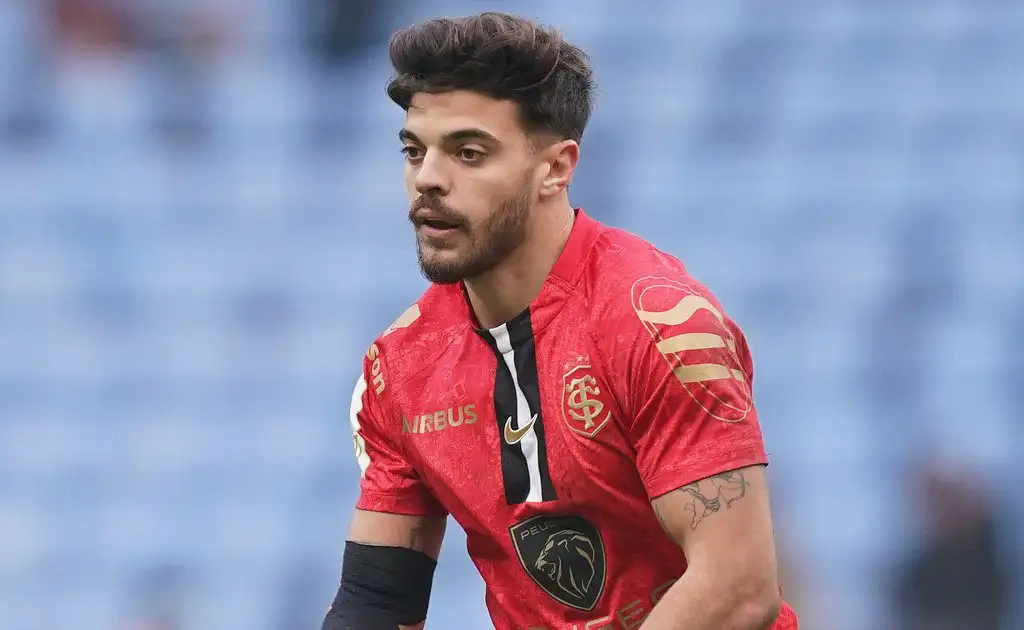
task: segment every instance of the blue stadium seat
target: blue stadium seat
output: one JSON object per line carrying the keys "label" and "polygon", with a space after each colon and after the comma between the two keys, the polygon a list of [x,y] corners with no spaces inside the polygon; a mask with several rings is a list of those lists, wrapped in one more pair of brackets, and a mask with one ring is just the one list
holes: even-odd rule
{"label": "blue stadium seat", "polygon": [[[81,630],[111,628],[128,609],[139,575],[166,562],[188,567],[194,628],[281,630],[314,626],[333,593],[344,534],[359,484],[347,426],[348,398],[368,342],[420,293],[395,135],[403,115],[382,93],[387,60],[377,51],[320,93],[336,100],[346,135],[328,151],[309,150],[303,142],[318,89],[276,16],[287,16],[286,2],[264,0],[260,34],[219,70],[210,93],[211,139],[191,155],[159,150],[149,132],[150,70],[143,59],[70,82],[58,91],[57,136],[35,153],[0,145],[0,558],[0,617],[6,630],[42,630],[56,601]],[[1007,412],[1019,402],[1024,223],[1020,162],[1024,14],[1006,2],[832,1],[809,7],[793,2],[755,13],[740,1],[680,2],[657,11],[601,0],[582,13],[575,5],[529,2],[518,9],[559,25],[593,54],[602,91],[573,194],[579,204],[682,258],[717,294],[747,333],[757,360],[756,387],[787,539],[799,547],[815,592],[833,608],[832,630],[879,627],[888,596],[877,584],[909,538],[910,489],[890,482],[924,444],[967,452],[996,472],[1019,469],[1020,428]],[[482,585],[467,557],[464,535],[454,527],[444,549],[430,620],[436,628],[486,627]],[[9,62],[27,46],[10,7],[0,7],[0,104],[11,91]],[[403,9],[393,20],[404,24],[428,14],[476,12],[479,2],[449,1]],[[857,473],[839,485],[819,471],[841,465]],[[887,532],[876,521],[883,512],[895,525]]]}

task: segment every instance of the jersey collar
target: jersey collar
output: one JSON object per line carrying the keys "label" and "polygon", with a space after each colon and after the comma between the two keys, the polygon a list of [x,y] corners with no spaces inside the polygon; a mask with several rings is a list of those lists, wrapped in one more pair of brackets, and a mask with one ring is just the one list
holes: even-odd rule
{"label": "jersey collar", "polygon": [[574,224],[566,244],[549,275],[546,285],[553,280],[574,286],[584,271],[582,264],[588,255],[599,233],[600,224],[595,220],[591,218],[581,209],[576,209]]}
{"label": "jersey collar", "polygon": [[[575,220],[567,242],[551,270],[537,297],[533,300],[528,308],[511,320],[509,324],[522,320],[531,321],[534,334],[546,326],[557,313],[584,273],[584,264],[600,233],[601,224],[589,216],[581,209],[575,209]],[[484,333],[472,312],[465,290],[464,284],[459,282],[457,291],[462,310],[478,333]]]}

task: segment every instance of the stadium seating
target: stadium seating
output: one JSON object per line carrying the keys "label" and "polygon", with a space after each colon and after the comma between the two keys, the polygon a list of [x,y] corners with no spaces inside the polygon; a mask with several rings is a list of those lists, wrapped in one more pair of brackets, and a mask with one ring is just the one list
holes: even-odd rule
{"label": "stadium seating", "polygon": [[[224,63],[210,97],[213,130],[208,146],[187,154],[161,150],[147,132],[145,63],[93,71],[57,87],[54,136],[35,148],[0,144],[0,622],[4,630],[44,630],[58,618],[80,630],[109,629],[134,606],[133,588],[162,567],[180,567],[188,588],[189,629],[274,630],[315,627],[334,590],[342,542],[359,481],[347,423],[348,399],[367,343],[420,292],[394,136],[402,115],[383,96],[386,54],[345,71],[347,136],[334,146],[313,150],[303,140],[311,91],[301,58],[256,38]],[[1020,382],[1024,313],[1024,193],[1020,152],[1024,115],[1024,11],[1015,3],[992,0],[783,2],[757,9],[739,0],[687,1],[639,11],[635,3],[594,0],[583,13],[574,3],[522,2],[592,52],[602,90],[574,193],[578,204],[682,257],[744,326],[754,350],[761,418],[772,455],[779,537],[805,583],[793,585],[834,630],[885,627],[887,575],[911,542],[914,511],[904,470],[924,453],[971,465],[992,476],[1021,471]],[[466,557],[460,531],[451,530],[430,615],[433,628],[486,628],[482,583]],[[17,51],[24,51],[24,16],[0,6],[0,117]],[[480,10],[481,2],[429,2],[393,21]],[[283,0],[261,3],[282,16]]]}

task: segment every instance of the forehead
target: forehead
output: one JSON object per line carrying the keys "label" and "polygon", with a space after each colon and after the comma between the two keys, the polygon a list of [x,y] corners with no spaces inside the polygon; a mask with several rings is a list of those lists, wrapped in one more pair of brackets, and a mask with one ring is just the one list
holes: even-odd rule
{"label": "forehead", "polygon": [[513,101],[500,100],[474,92],[464,91],[453,91],[435,94],[419,93],[413,97],[406,115],[406,128],[427,141],[432,137],[463,129],[479,129],[485,131],[503,142],[515,143],[517,139],[525,139],[525,133],[519,121],[517,105]]}

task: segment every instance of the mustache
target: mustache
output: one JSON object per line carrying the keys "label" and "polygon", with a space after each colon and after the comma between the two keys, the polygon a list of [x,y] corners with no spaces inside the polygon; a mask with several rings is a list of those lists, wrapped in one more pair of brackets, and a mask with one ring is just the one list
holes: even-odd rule
{"label": "mustache", "polygon": [[430,219],[444,222],[457,227],[463,227],[468,223],[464,217],[445,203],[438,197],[426,195],[422,195],[411,205],[408,215],[409,220],[418,227],[425,223],[428,215]]}

